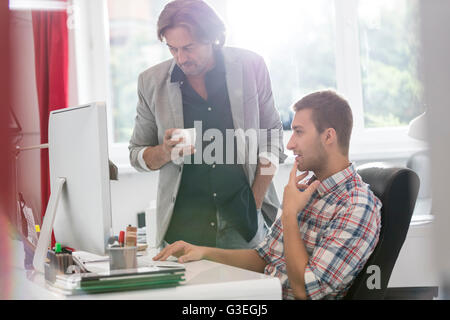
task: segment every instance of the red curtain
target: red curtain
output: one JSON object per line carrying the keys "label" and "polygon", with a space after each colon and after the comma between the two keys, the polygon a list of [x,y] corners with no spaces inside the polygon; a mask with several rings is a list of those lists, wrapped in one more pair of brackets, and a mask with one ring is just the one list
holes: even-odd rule
{"label": "red curtain", "polygon": [[[67,13],[64,11],[36,11],[32,13],[34,39],[36,80],[39,106],[40,116],[40,121],[41,143],[48,143],[48,129],[49,115],[51,111],[68,107],[68,42]],[[48,149],[41,150],[41,184],[42,216],[44,216],[50,194],[49,160],[48,155]],[[52,248],[54,245],[55,239],[52,233]]]}

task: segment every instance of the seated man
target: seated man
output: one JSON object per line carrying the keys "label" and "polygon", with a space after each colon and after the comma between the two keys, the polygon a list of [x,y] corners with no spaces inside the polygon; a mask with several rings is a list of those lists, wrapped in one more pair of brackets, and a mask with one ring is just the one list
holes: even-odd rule
{"label": "seated man", "polygon": [[[207,259],[279,277],[283,288],[283,299],[339,299],[344,297],[357,275],[361,271],[377,244],[381,225],[380,220],[381,203],[357,174],[353,165],[349,161],[348,154],[351,132],[353,123],[351,109],[345,100],[332,91],[322,91],[307,95],[294,105],[295,115],[292,124],[293,133],[287,146],[295,155],[295,162],[290,173],[289,181],[284,190],[283,207],[267,236],[256,249],[229,250],[196,246],[180,241],[172,244],[161,251],[154,259],[164,260],[171,255],[177,256],[180,263],[194,260]],[[306,182],[302,182],[308,175],[309,170],[315,174]],[[297,177],[296,171],[306,171]]]}

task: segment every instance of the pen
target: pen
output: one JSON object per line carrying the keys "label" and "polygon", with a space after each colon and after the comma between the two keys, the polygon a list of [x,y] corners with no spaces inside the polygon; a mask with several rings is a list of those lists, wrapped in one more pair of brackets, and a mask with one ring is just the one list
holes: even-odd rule
{"label": "pen", "polygon": [[81,262],[84,264],[94,263],[101,262],[105,262],[110,260],[110,258],[105,258],[103,259],[92,260],[86,261]]}
{"label": "pen", "polygon": [[147,267],[151,267],[166,268],[180,268],[180,266],[172,265],[163,265],[155,264],[151,264]]}
{"label": "pen", "polygon": [[54,249],[56,261],[57,268],[60,273],[64,268],[63,258],[62,253],[62,248],[60,243],[55,243],[55,249]]}
{"label": "pen", "polygon": [[83,266],[84,262],[82,262],[75,256],[72,257],[74,262],[75,262],[75,264],[79,266],[81,272],[84,273],[88,272],[88,270]]}

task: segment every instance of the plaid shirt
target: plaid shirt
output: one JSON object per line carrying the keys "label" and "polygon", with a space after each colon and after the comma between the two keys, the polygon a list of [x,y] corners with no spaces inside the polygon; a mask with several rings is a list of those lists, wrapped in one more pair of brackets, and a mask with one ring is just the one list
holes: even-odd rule
{"label": "plaid shirt", "polygon": [[[353,163],[345,169],[322,181],[303,210],[298,214],[298,225],[307,252],[309,257],[304,276],[306,294],[309,299],[339,299],[344,297],[353,281],[372,253],[378,241],[381,224],[380,212],[381,202],[372,192],[356,172]],[[269,275],[279,277],[283,288],[283,299],[294,299],[293,291],[289,283],[284,252],[283,231],[280,214],[266,237],[255,250],[267,263],[264,272]],[[309,185],[315,180],[314,176],[308,181]]]}

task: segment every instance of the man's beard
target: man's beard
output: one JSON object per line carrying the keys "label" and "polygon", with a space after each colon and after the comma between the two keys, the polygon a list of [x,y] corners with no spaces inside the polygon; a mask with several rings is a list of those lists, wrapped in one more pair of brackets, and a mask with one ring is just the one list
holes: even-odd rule
{"label": "man's beard", "polygon": [[321,145],[318,149],[317,155],[315,157],[308,160],[307,164],[303,155],[303,166],[304,167],[300,168],[300,164],[297,164],[297,168],[301,171],[311,171],[315,173],[316,174],[324,171],[327,166],[328,160],[326,153],[323,147]]}

